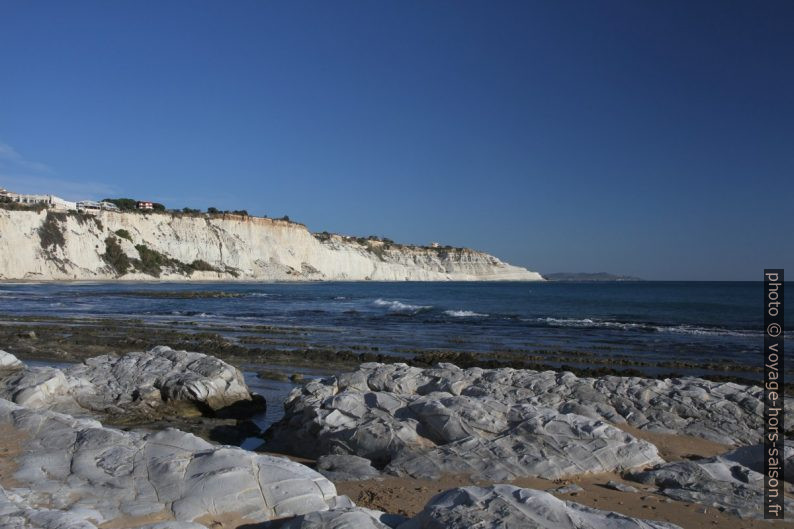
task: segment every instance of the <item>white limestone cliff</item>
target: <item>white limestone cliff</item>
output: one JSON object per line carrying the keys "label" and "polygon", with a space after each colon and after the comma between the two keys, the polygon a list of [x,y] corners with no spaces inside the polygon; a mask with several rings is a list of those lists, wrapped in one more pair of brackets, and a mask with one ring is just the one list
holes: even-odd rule
{"label": "white limestone cliff", "polygon": [[[457,280],[543,280],[538,273],[505,263],[492,255],[468,249],[429,248],[388,244],[378,241],[365,241],[336,235],[316,237],[303,225],[287,221],[234,215],[208,216],[159,213],[121,213],[104,211],[95,216],[43,211],[0,209],[0,280],[150,280],[156,277],[165,280],[370,280],[392,281]],[[116,242],[131,263],[123,275],[110,264],[114,260],[106,258],[109,238]],[[142,256],[137,245],[157,252],[154,259],[162,261],[155,273],[141,264]],[[115,233],[124,229],[130,240]]]}

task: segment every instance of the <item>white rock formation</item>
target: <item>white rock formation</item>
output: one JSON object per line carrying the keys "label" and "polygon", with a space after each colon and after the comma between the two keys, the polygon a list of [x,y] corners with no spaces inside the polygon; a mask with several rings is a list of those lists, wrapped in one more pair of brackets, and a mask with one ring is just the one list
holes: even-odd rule
{"label": "white rock formation", "polygon": [[[365,458],[389,474],[431,478],[446,474],[468,474],[485,479],[502,480],[525,476],[537,476],[554,479],[567,475],[622,470],[661,462],[655,447],[597,419],[558,411],[506,393],[510,370],[460,369],[447,363],[433,369],[410,368],[404,364],[387,365],[370,363],[361,365],[359,371],[320,381],[313,381],[292,391],[287,402],[285,419],[269,431],[268,447],[296,452],[311,457],[333,454],[349,454]],[[489,385],[505,384],[501,392],[486,393],[486,380]]]}
{"label": "white rock formation", "polygon": [[[693,502],[716,508],[742,518],[763,518],[762,506],[764,505],[764,475],[726,457],[718,456],[694,461],[682,461],[663,464],[653,469],[630,475],[629,478],[645,484],[658,486],[659,492],[676,500],[687,502]],[[790,512],[794,507],[794,501],[785,496],[785,511]]]}
{"label": "white rock formation", "polygon": [[275,522],[268,525],[276,529],[391,529],[396,526],[383,521],[398,517],[386,515],[378,511],[354,507],[315,512],[297,517],[288,521],[279,523]]}
{"label": "white rock formation", "polygon": [[[737,463],[754,471],[760,473],[764,473],[765,455],[765,450],[763,444],[749,446],[744,446],[727,453],[720,455],[725,460]],[[787,438],[784,442],[782,458],[783,462],[785,481],[794,485],[794,440]]]}
{"label": "white rock formation", "polygon": [[681,529],[672,523],[637,519],[611,512],[594,509],[573,502],[561,500],[546,492],[505,485],[496,485],[488,488],[468,487],[453,489],[442,493],[433,498],[420,513],[410,520],[398,526],[398,529],[468,529],[478,527],[493,529],[509,529],[513,528],[532,529]]}
{"label": "white rock formation", "polygon": [[370,460],[353,455],[324,455],[318,458],[315,465],[316,470],[333,481],[351,481],[368,479],[380,476],[380,472],[372,466]]}
{"label": "white rock formation", "polygon": [[[655,447],[608,424],[627,423],[644,430],[701,437],[728,444],[743,445],[759,441],[763,406],[761,388],[689,378],[660,380],[622,377],[579,378],[568,372],[543,372],[509,369],[461,369],[446,363],[431,369],[412,368],[405,364],[362,364],[357,371],[313,382],[293,390],[285,404],[285,418],[268,432],[269,446],[311,457],[338,453],[364,457],[388,474],[432,478],[445,473],[464,473],[499,481],[525,475],[552,478],[589,472],[622,470],[660,462]],[[340,462],[341,471],[355,474],[360,466]]]}
{"label": "white rock formation", "polygon": [[[167,406],[169,412],[193,414],[218,411],[229,406],[247,403],[253,399],[239,370],[217,358],[194,352],[178,351],[159,345],[147,352],[132,352],[121,356],[105,355],[88,359],[83,363],[62,370],[50,367],[35,367],[19,369],[0,377],[0,397],[30,408],[43,408],[75,414],[85,411],[119,415],[124,413],[150,415]],[[6,353],[5,358],[14,356]]]}
{"label": "white rock formation", "polygon": [[16,370],[24,367],[24,364],[13,355],[2,350],[0,350],[0,371]]}
{"label": "white rock formation", "polygon": [[[245,521],[260,522],[326,510],[340,504],[333,484],[315,471],[284,458],[256,454],[238,448],[215,446],[192,435],[171,429],[152,434],[142,434],[109,429],[92,419],[76,419],[56,412],[27,409],[0,398],[0,425],[21,435],[21,452],[15,459],[14,487],[8,487],[0,502],[4,521],[6,516],[30,521],[33,526],[84,529],[123,517],[158,516],[182,522],[194,522],[205,516],[233,515]],[[45,522],[49,516],[65,516],[64,524]],[[175,528],[186,529],[193,526],[181,524]]]}
{"label": "white rock formation", "polygon": [[[101,256],[106,253],[106,239],[113,236],[129,259],[139,259],[138,245],[144,245],[172,260],[172,266],[164,266],[160,278],[171,280],[194,279],[297,280],[542,280],[539,274],[505,263],[490,255],[466,249],[387,247],[376,241],[360,244],[355,239],[334,236],[322,241],[300,224],[277,220],[229,215],[223,217],[179,216],[162,213],[120,213],[104,211],[94,217],[71,214],[0,209],[0,279],[153,279],[147,275],[133,269],[121,277]],[[179,271],[178,263],[188,265],[196,261],[202,261],[218,271]],[[115,235],[116,230],[127,230],[133,241]]]}
{"label": "white rock formation", "polygon": [[[0,487],[0,529],[97,529],[97,525],[87,519],[91,513],[79,509],[74,512],[43,507],[39,508],[31,506],[17,494],[11,493]],[[150,524],[138,525],[135,529],[206,529],[206,526],[197,523],[189,522],[166,521]]]}

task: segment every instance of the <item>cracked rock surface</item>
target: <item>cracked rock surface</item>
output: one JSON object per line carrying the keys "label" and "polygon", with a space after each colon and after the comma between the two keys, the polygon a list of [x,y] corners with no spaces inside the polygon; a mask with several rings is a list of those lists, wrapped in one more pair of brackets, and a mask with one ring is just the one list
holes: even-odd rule
{"label": "cracked rock surface", "polygon": [[513,528],[532,529],[681,529],[676,525],[664,522],[641,520],[611,512],[594,509],[573,502],[561,500],[546,492],[507,485],[496,485],[488,488],[472,487],[457,488],[442,493],[433,498],[417,516],[398,526],[398,529],[468,529],[476,527],[486,527],[492,529],[509,529]]}
{"label": "cracked rock surface", "polygon": [[386,523],[381,519],[397,518],[401,517],[391,517],[380,512],[356,507],[350,507],[312,513],[292,518],[285,522],[274,522],[265,526],[269,529],[392,529],[395,525]]}
{"label": "cracked rock surface", "polygon": [[349,455],[326,455],[317,459],[315,466],[317,470],[329,479],[333,481],[348,481],[363,480],[373,478],[380,476],[380,472],[376,469],[372,467],[369,460],[361,457]]}
{"label": "cracked rock surface", "polygon": [[[141,434],[110,429],[91,419],[77,419],[53,411],[28,409],[0,399],[0,427],[24,436],[13,476],[14,484],[0,490],[0,529],[93,529],[111,523],[144,529],[200,529],[213,517],[233,515],[243,525],[289,529],[410,529],[491,527],[495,528],[594,529],[670,529],[676,526],[638,520],[558,500],[547,493],[502,485],[484,489],[473,487],[452,490],[435,497],[413,520],[356,507],[347,497],[337,496],[334,486],[317,472],[287,459],[255,454],[236,448],[214,446],[192,435],[171,429],[153,434]],[[164,521],[136,524],[130,520],[152,517]]]}
{"label": "cracked rock surface", "polygon": [[268,432],[270,446],[312,458],[335,453],[364,457],[389,474],[434,478],[443,473],[467,473],[480,478],[502,480],[522,476],[538,476],[552,479],[587,472],[621,471],[662,462],[654,446],[605,423],[624,423],[650,431],[694,436],[728,444],[747,444],[759,441],[763,405],[761,388],[689,378],[660,380],[626,377],[580,378],[568,372],[541,372],[511,369],[461,369],[448,363],[425,369],[396,364],[363,363],[357,371],[309,383],[292,391],[285,405],[285,418]]}
{"label": "cracked rock surface", "polygon": [[[741,518],[763,518],[762,507],[764,503],[764,475],[724,456],[718,456],[701,460],[666,463],[649,470],[629,475],[629,479],[658,487],[660,493],[679,501],[699,503],[710,507],[714,507]],[[785,497],[785,509],[790,512],[794,507],[794,501]]]}
{"label": "cracked rock surface", "polygon": [[[305,466],[279,457],[260,455],[237,448],[213,445],[193,435],[170,429],[151,434],[126,432],[104,427],[93,419],[79,419],[49,411],[28,409],[5,400],[0,400],[0,426],[23,436],[21,453],[15,459],[14,487],[4,493],[2,521],[17,519],[41,527],[87,528],[123,517],[164,516],[178,522],[192,522],[204,516],[232,513],[242,519],[256,522],[326,510],[338,501],[333,484],[321,475]],[[38,521],[51,518],[63,520],[53,524]],[[172,526],[187,529],[190,525]]]}
{"label": "cracked rock surface", "polygon": [[0,365],[13,365],[17,369],[4,371],[0,378],[0,397],[30,408],[43,408],[78,415],[88,412],[109,414],[155,416],[166,409],[171,413],[192,415],[216,411],[232,406],[251,402],[252,397],[239,370],[217,358],[194,352],[177,351],[161,345],[145,352],[132,352],[121,356],[105,355],[87,359],[83,363],[63,369],[48,367],[25,367],[9,354],[0,355]]}
{"label": "cracked rock surface", "polygon": [[[83,513],[43,508],[33,508],[25,504],[18,495],[11,493],[0,487],[0,529],[96,529],[96,525],[86,519]],[[191,522],[183,522],[169,521],[140,525],[135,529],[206,529],[204,525]]]}

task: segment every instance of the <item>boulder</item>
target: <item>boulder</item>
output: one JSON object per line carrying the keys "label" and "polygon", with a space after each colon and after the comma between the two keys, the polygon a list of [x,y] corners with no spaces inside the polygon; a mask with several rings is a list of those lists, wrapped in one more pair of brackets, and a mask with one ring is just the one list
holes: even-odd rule
{"label": "boulder", "polygon": [[25,438],[16,457],[15,487],[11,492],[20,498],[15,503],[23,512],[19,515],[42,527],[49,527],[34,520],[52,515],[40,513],[44,507],[66,513],[62,527],[71,527],[73,514],[98,525],[123,517],[162,515],[179,522],[192,522],[204,516],[231,514],[256,523],[326,510],[338,503],[334,485],[323,476],[307,467],[284,458],[257,454],[233,447],[213,445],[195,436],[172,429],[147,434],[110,429],[91,419],[78,419],[51,411],[25,408],[5,400],[0,400],[0,424]]}
{"label": "boulder", "polygon": [[612,512],[597,510],[573,502],[561,500],[546,492],[507,485],[496,485],[488,488],[472,487],[456,488],[435,496],[420,513],[405,523],[399,525],[397,529],[469,529],[475,527],[487,527],[491,529],[508,529],[512,528],[533,529],[681,529],[676,525],[664,522],[640,520]]}
{"label": "boulder", "polygon": [[0,350],[0,371],[15,370],[24,368],[24,364],[13,355],[5,351]]}
{"label": "boulder", "polygon": [[217,414],[236,407],[248,412],[253,405],[263,406],[262,402],[250,394],[240,370],[216,358],[198,353],[174,350],[162,345],[145,352],[133,352],[121,356],[105,355],[88,359],[81,364],[62,369],[50,367],[31,367],[15,371],[0,378],[0,397],[30,408],[47,409],[78,415],[88,412],[110,414],[117,420],[123,415],[153,417],[161,413],[194,414]]}
{"label": "boulder", "polygon": [[374,478],[379,476],[380,472],[371,466],[371,462],[367,459],[361,457],[350,455],[326,455],[317,459],[315,469],[332,481],[354,481]]}

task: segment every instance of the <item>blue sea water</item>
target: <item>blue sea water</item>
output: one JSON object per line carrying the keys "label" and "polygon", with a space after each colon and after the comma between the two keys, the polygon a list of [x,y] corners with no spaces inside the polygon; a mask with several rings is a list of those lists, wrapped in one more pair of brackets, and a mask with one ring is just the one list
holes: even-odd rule
{"label": "blue sea water", "polygon": [[[301,340],[313,347],[372,348],[383,354],[406,355],[420,349],[481,352],[508,351],[567,351],[637,359],[644,362],[691,361],[761,366],[763,286],[761,282],[696,282],[468,283],[446,282],[430,283],[331,282],[312,283],[0,283],[0,315],[31,316],[134,318],[157,324],[188,323],[201,327],[244,328],[255,324],[300,329]],[[236,297],[183,297],[188,293],[222,292]],[[789,317],[784,330],[792,331]]]}

